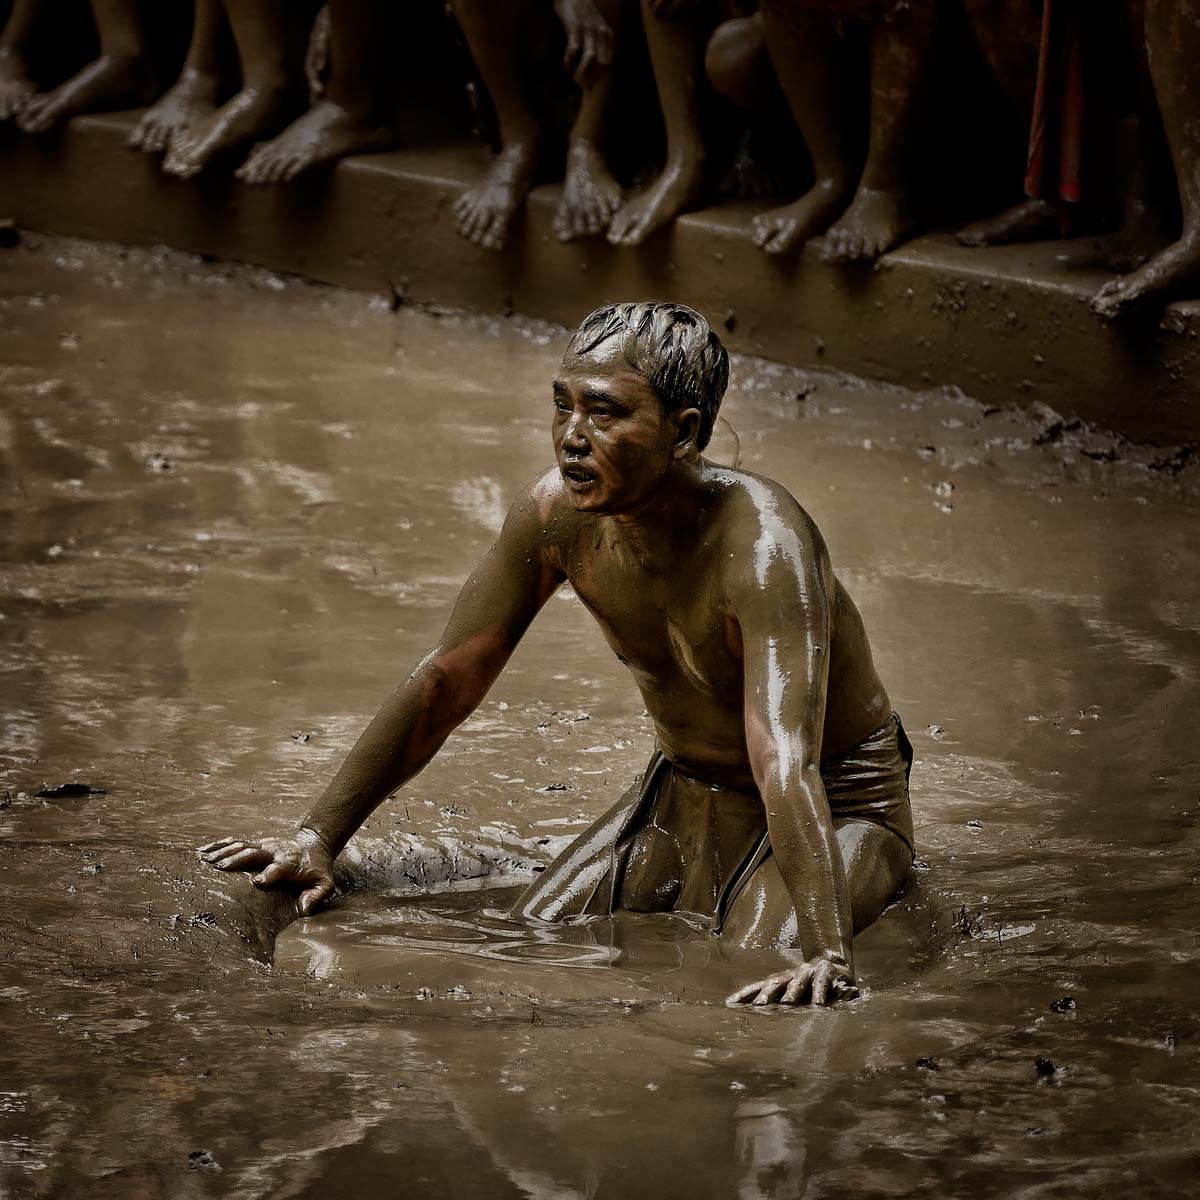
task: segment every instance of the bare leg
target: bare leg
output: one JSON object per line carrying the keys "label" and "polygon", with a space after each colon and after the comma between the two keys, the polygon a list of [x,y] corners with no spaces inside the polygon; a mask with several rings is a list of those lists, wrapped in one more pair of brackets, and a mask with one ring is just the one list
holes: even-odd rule
{"label": "bare leg", "polygon": [[249,183],[286,183],[305,170],[327,165],[349,155],[385,149],[397,140],[382,109],[381,29],[385,28],[387,0],[328,0],[328,12],[331,72],[321,99],[276,138],[257,147],[235,175]]}
{"label": "bare leg", "polygon": [[731,165],[719,188],[720,194],[741,197],[772,195],[787,189],[787,171],[779,172],[781,156],[796,153],[790,142],[796,128],[769,56],[762,12],[746,17],[737,17],[721,22],[710,39],[705,54],[705,71],[716,92],[744,117],[746,123],[740,134]]}
{"label": "bare leg", "polygon": [[1171,161],[1155,92],[1145,45],[1145,5],[1143,0],[1127,0],[1124,13],[1126,42],[1135,47],[1139,144],[1138,162],[1125,201],[1121,227],[1107,263],[1114,272],[1129,273],[1141,266],[1169,240],[1164,235],[1162,206],[1159,198],[1175,185],[1171,173],[1163,168]]}
{"label": "bare leg", "polygon": [[[306,94],[304,66],[309,24],[288,0],[225,0],[226,9],[242,66],[242,89],[221,107],[175,136],[162,166],[167,173],[187,178],[201,171],[215,155],[238,148],[280,130],[304,105]],[[304,15],[312,16],[305,5]]]}
{"label": "bare leg", "polygon": [[[1031,123],[1037,79],[1041,17],[1038,5],[1029,0],[964,0],[963,5],[982,54],[1023,127],[1027,129]],[[1049,202],[1027,198],[1003,211],[972,223],[956,234],[960,243],[973,247],[1034,241],[1057,236],[1061,227],[1057,210]]]}
{"label": "bare leg", "polygon": [[128,146],[152,153],[162,152],[174,138],[198,121],[214,113],[222,76],[230,64],[228,53],[229,32],[224,10],[219,0],[196,0],[192,40],[180,77],[168,92],[146,112],[128,139]]}
{"label": "bare leg", "polygon": [[99,111],[111,111],[147,103],[155,93],[154,82],[146,61],[143,32],[139,18],[137,0],[91,0],[100,40],[100,55],[80,72],[53,90],[37,95],[26,102],[18,119],[19,126],[27,133],[42,133],[74,115]]}
{"label": "bare leg", "polygon": [[653,230],[669,222],[696,202],[702,189],[705,158],[700,119],[701,88],[708,85],[704,72],[705,50],[714,25],[706,4],[685,10],[677,16],[659,17],[652,11],[651,0],[642,0],[642,16],[667,136],[667,156],[665,168],[648,189],[628,201],[613,217],[607,240],[617,245],[640,244]]}
{"label": "bare leg", "polygon": [[522,40],[529,27],[524,5],[508,4],[498,13],[495,0],[451,0],[453,11],[495,107],[500,124],[501,150],[482,182],[462,194],[453,207],[461,234],[487,249],[501,249],[514,216],[532,187],[542,134],[540,122],[527,98],[524,67],[528,54]]}
{"label": "bare leg", "polygon": [[930,67],[936,4],[931,0],[912,0],[911,4],[899,6],[877,22],[871,42],[872,102],[870,142],[866,166],[853,202],[847,212],[822,241],[822,255],[828,262],[871,262],[906,238],[918,224],[912,205],[913,177],[913,149],[928,109],[925,103]]}
{"label": "bare leg", "polygon": [[47,0],[16,0],[0,39],[0,120],[18,117],[36,91],[29,69],[29,54],[35,25],[40,14],[44,14],[47,8]]}
{"label": "bare leg", "polygon": [[[612,176],[600,147],[606,111],[612,88],[613,68],[583,90],[578,114],[571,130],[562,195],[555,214],[553,228],[558,239],[564,242],[576,237],[596,235],[605,231],[623,201],[622,189]],[[624,4],[622,0],[598,0],[597,6],[620,42]]]}
{"label": "bare leg", "polygon": [[1183,218],[1182,237],[1138,271],[1103,287],[1091,303],[1096,314],[1109,319],[1120,317],[1144,305],[1165,302],[1200,284],[1200,75],[1194,70],[1200,50],[1200,18],[1193,5],[1176,3],[1171,0],[1147,0],[1145,21],[1146,41],[1154,86],[1176,173]]}
{"label": "bare leg", "polygon": [[854,112],[851,90],[855,72],[848,71],[846,43],[827,17],[809,16],[797,0],[767,0],[762,7],[770,55],[793,115],[807,143],[816,178],[810,190],[791,204],[756,217],[753,223],[755,243],[771,254],[783,254],[825,230],[845,209],[853,193],[861,163],[860,139],[853,120],[846,117]]}
{"label": "bare leg", "polygon": [[[886,907],[912,884],[913,875],[911,850],[895,833],[865,821],[845,820],[836,822],[838,844],[843,857],[856,934],[871,925]],[[763,862],[733,903],[721,933],[721,940],[735,946],[784,949],[798,946],[793,902],[773,855]]]}

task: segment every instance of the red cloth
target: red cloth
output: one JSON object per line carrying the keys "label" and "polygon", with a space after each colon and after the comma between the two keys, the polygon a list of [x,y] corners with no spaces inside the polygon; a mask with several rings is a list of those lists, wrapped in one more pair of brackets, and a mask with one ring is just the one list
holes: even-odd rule
{"label": "red cloth", "polygon": [[1111,0],[1045,0],[1036,90],[1025,181],[1026,195],[1056,203],[1078,204],[1108,190],[1118,110],[1114,101],[1120,28],[1119,13]]}

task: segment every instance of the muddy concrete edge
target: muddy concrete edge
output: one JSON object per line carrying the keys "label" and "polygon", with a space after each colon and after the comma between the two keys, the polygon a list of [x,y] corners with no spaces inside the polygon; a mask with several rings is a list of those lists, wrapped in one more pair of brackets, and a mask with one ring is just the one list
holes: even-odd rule
{"label": "muddy concrete edge", "polygon": [[856,271],[826,266],[809,253],[784,262],[766,257],[747,237],[750,208],[729,206],[687,216],[640,248],[614,248],[602,241],[562,244],[550,232],[557,187],[536,189],[508,247],[501,255],[481,250],[457,235],[448,209],[487,161],[483,148],[462,146],[362,156],[284,189],[248,187],[217,171],[195,182],[163,176],[154,160],[123,145],[136,113],[78,119],[59,135],[37,140],[0,126],[0,213],[33,230],[138,244],[158,243],[419,303],[458,306],[493,313],[518,312],[572,326],[593,306],[616,299],[669,296],[704,310],[732,349],[795,365],[837,370],[918,389],[949,385],[986,404],[1041,403],[1137,441],[1172,443],[1200,440],[1200,301],[1178,304],[1142,324],[1106,325],[1086,305],[1109,275],[1100,267],[1103,247],[1083,241],[969,251],[945,233],[922,238],[885,257],[876,269]]}

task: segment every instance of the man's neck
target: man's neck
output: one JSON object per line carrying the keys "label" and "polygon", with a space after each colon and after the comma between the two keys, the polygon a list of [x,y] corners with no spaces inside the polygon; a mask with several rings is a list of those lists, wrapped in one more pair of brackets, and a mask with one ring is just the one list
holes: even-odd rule
{"label": "man's neck", "polygon": [[638,564],[645,569],[662,571],[676,567],[679,550],[694,543],[703,485],[703,459],[696,455],[673,465],[664,476],[659,486],[635,508],[609,517],[620,541],[633,555]]}

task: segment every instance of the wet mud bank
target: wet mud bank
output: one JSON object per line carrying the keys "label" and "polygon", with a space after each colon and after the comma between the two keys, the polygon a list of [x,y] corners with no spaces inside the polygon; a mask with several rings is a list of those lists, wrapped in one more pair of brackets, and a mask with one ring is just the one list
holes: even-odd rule
{"label": "wet mud bank", "polygon": [[490,313],[519,313],[572,325],[599,303],[642,296],[669,297],[694,305],[724,327],[731,348],[793,365],[824,367],[918,389],[952,385],[985,404],[1039,403],[1143,442],[1192,442],[1200,436],[1200,302],[1185,302],[1140,323],[1106,326],[1086,306],[1106,279],[1104,245],[1086,240],[984,250],[961,248],[949,234],[922,238],[885,257],[875,271],[830,268],[808,253],[783,263],[763,254],[748,240],[750,209],[733,205],[686,216],[640,249],[616,249],[603,242],[561,245],[550,230],[558,188],[536,188],[505,253],[484,252],[457,235],[450,211],[453,201],[481,175],[488,157],[482,146],[400,151],[346,160],[329,176],[300,180],[284,189],[247,187],[218,175],[184,183],[164,175],[149,157],[129,152],[123,143],[138,114],[77,118],[61,136],[34,140],[0,127],[1,213],[32,229],[132,243],[158,243],[419,303],[459,306]]}
{"label": "wet mud bank", "polygon": [[481,707],[436,760],[356,836],[336,904],[293,922],[289,900],[202,868],[189,848],[224,835],[280,835],[308,808],[379,703],[436,637],[463,579],[494,539],[511,498],[550,461],[550,382],[567,341],[561,327],[429,311],[168,251],[103,246],[32,234],[0,260],[0,1038],[0,1191],[7,1197],[397,1196],[790,1198],[1191,1196],[1200,1159],[1200,1059],[1197,705],[1200,701],[1200,466],[1184,451],[1143,447],[1016,404],[984,405],[948,387],[910,391],[739,357],[711,453],[782,481],[814,516],[870,631],[881,675],[912,736],[919,887],[855,942],[863,999],[823,1012],[731,1012],[720,999],[773,964],[662,915],[538,929],[507,916],[512,887],[615,801],[650,756],[652,733],[636,689],[573,594],[553,597]]}

